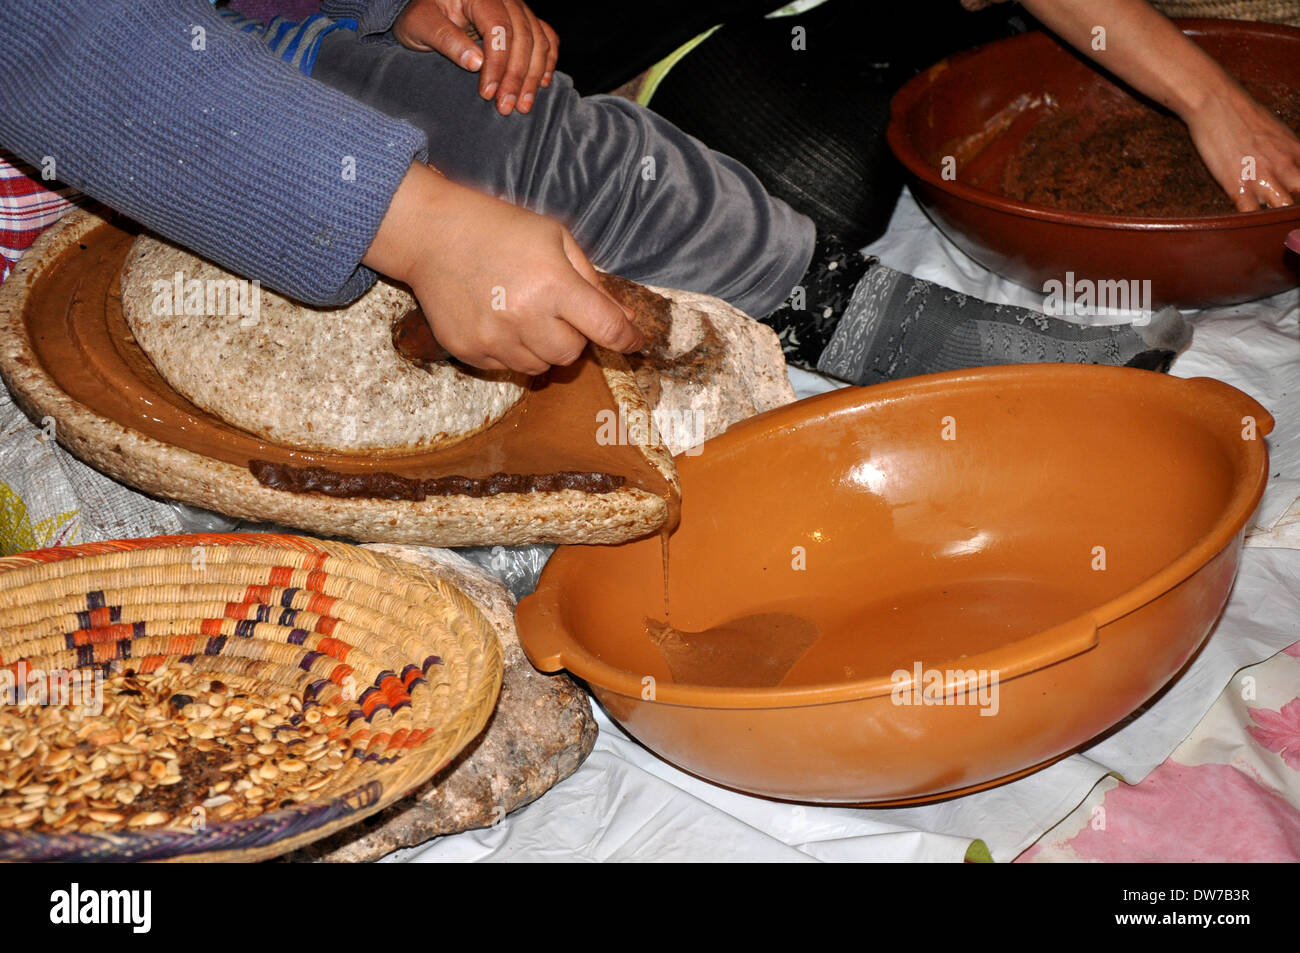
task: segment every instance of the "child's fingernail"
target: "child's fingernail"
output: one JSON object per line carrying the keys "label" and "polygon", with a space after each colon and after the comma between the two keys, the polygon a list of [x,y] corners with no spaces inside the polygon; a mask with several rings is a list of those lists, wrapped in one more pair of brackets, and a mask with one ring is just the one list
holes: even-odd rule
{"label": "child's fingernail", "polygon": [[508,94],[501,99],[499,110],[503,115],[509,114],[513,110],[517,100],[515,94]]}
{"label": "child's fingernail", "polygon": [[483,98],[488,99],[493,98],[499,86],[499,85],[496,81],[489,83],[482,93]]}
{"label": "child's fingernail", "polygon": [[519,107],[521,112],[528,112],[532,107],[534,100],[533,94],[527,93],[521,98]]}
{"label": "child's fingernail", "polygon": [[474,49],[468,49],[461,55],[460,62],[462,67],[470,71],[474,71],[480,68],[483,62],[483,58],[481,53]]}
{"label": "child's fingernail", "polygon": [[548,87],[550,85],[552,77],[552,73],[548,72],[544,74],[540,84],[544,87]]}
{"label": "child's fingernail", "polygon": [[1286,246],[1294,252],[1300,253],[1300,229],[1290,231],[1285,241]]}

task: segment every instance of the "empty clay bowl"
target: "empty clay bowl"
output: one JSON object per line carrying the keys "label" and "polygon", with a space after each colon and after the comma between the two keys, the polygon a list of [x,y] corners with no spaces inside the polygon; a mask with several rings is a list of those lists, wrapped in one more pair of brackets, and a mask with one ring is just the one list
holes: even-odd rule
{"label": "empty clay bowl", "polygon": [[[1041,291],[1048,280],[1065,281],[1068,272],[1088,281],[1151,281],[1152,306],[1206,307],[1240,302],[1277,293],[1300,284],[1300,256],[1284,247],[1286,235],[1300,223],[1300,207],[1192,218],[1130,218],[1056,210],[1011,199],[1000,194],[1003,169],[1040,115],[1048,95],[1064,108],[1096,105],[1114,100],[1116,86],[1103,73],[1046,33],[1034,32],[986,45],[947,59],[909,81],[893,98],[888,137],[891,148],[908,171],[913,195],[944,234],[980,264],[1026,287]],[[1243,82],[1300,88],[1300,30],[1279,25],[1239,21],[1179,20],[1186,33]],[[941,175],[942,157],[961,150],[965,156],[952,181]],[[1036,103],[1018,112],[1016,104]]]}
{"label": "empty clay bowl", "polygon": [[1123,719],[1170,680],[1199,647],[1224,606],[1237,566],[1243,529],[1266,484],[1269,414],[1252,399],[1222,382],[1087,365],[1025,365],[932,375],[816,396],[745,421],[705,444],[701,455],[677,457],[682,483],[681,523],[669,539],[669,631],[665,631],[664,565],[658,536],[614,547],[561,547],[518,612],[520,639],[536,667],[581,676],[612,717],[661,757],[705,779],[742,791],[807,802],[875,803],[934,797],[1008,779],[1067,753]]}

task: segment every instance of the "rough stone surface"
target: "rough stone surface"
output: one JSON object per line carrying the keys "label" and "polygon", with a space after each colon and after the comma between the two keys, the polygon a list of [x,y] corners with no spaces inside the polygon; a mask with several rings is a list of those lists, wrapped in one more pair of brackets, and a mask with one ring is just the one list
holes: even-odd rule
{"label": "rough stone surface", "polygon": [[[146,234],[135,241],[122,272],[122,309],[137,342],[165,380],[178,392],[213,415],[269,441],[294,447],[347,453],[384,454],[450,446],[500,420],[523,396],[526,380],[516,375],[468,370],[447,361],[413,362],[398,352],[394,328],[418,303],[404,290],[382,280],[348,307],[320,311],[263,289],[248,290],[236,276],[180,248]],[[177,302],[168,283],[179,274],[181,286],[213,290],[209,300]],[[237,289],[244,289],[241,300],[249,314],[236,310]]]}
{"label": "rough stone surface", "polygon": [[288,856],[293,861],[357,862],[374,860],[399,848],[420,844],[436,836],[490,826],[510,812],[536,799],[579,768],[595,744],[597,729],[586,692],[565,675],[549,676],[538,673],[526,659],[515,632],[512,597],[494,577],[456,554],[445,550],[379,544],[366,547],[417,563],[461,588],[481,607],[502,642],[505,670],[500,700],[485,730],[446,768],[421,789],[365,821]]}

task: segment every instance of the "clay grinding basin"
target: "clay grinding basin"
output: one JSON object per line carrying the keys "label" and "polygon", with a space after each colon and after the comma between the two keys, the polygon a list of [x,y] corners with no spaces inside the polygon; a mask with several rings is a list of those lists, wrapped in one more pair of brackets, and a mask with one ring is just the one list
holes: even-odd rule
{"label": "clay grinding basin", "polygon": [[[682,520],[668,541],[670,619],[679,636],[652,635],[644,621],[664,619],[662,548],[656,537],[614,547],[560,547],[518,612],[520,639],[536,667],[582,677],[609,713],[646,746],[689,773],[743,792],[807,802],[878,803],[933,798],[1007,780],[1061,757],[1124,718],[1167,683],[1199,648],[1223,608],[1236,571],[1243,530],[1266,485],[1269,414],[1250,397],[1217,380],[1176,378],[1132,369],[1068,365],[1024,365],[946,373],[822,395],[746,420],[705,444],[699,457],[681,456]],[[761,632],[705,631],[756,614],[766,619]],[[932,693],[934,672],[956,672]]]}
{"label": "clay grinding basin", "polygon": [[[1035,32],[988,44],[945,60],[909,81],[894,97],[887,137],[893,152],[908,171],[911,188],[921,207],[950,240],[983,266],[1026,287],[1041,291],[1046,280],[1064,280],[1067,272],[1091,281],[1150,280],[1153,306],[1206,307],[1236,303],[1275,294],[1300,284],[1300,256],[1283,248],[1288,232],[1300,225],[1300,207],[1190,218],[1136,218],[1063,211],[1014,200],[999,193],[1004,167],[1041,114],[1041,104],[1017,114],[1013,103],[1040,102],[1048,94],[1064,107],[1093,106],[1113,98],[1115,86],[1109,78],[1047,34]],[[1279,25],[1202,19],[1177,20],[1186,33],[1244,83],[1300,87],[1300,30]],[[958,164],[955,181],[942,178],[940,160],[963,140],[974,154]]]}

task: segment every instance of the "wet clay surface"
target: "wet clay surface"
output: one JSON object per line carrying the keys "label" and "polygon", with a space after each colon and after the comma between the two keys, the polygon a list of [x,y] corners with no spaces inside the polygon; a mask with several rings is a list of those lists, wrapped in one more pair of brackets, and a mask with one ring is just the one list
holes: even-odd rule
{"label": "wet clay surface", "polygon": [[[135,341],[122,314],[119,289],[120,268],[137,233],[115,224],[99,227],[66,253],[31,293],[26,318],[34,348],[44,367],[69,396],[104,416],[162,442],[241,467],[250,467],[264,484],[294,492],[331,492],[338,495],[409,499],[438,494],[484,495],[569,488],[602,494],[626,485],[669,498],[672,490],[635,446],[608,446],[597,443],[599,413],[618,410],[598,364],[587,354],[574,364],[534,379],[520,402],[498,424],[451,447],[410,454],[363,456],[298,450],[271,443],[229,425],[179,396],[159,375]],[[395,342],[409,359],[436,360],[440,350],[408,314],[395,329]],[[347,374],[346,368],[321,368],[321,374]]]}
{"label": "wet clay surface", "polygon": [[[1052,208],[1086,213],[1148,217],[1191,217],[1234,213],[1235,206],[1211,175],[1197,151],[1185,124],[1177,117],[1113,88],[1081,104],[1061,105],[1048,98],[1039,105],[1039,116],[1005,166],[1000,190],[1010,198]],[[1281,84],[1246,83],[1247,90],[1294,132],[1300,133],[1300,91]]]}

